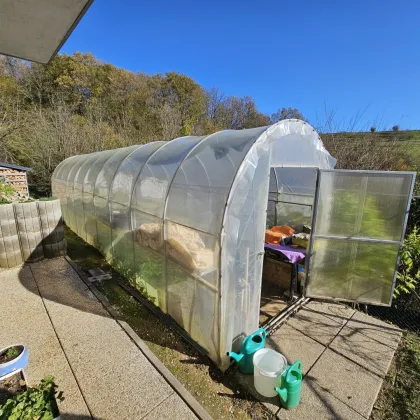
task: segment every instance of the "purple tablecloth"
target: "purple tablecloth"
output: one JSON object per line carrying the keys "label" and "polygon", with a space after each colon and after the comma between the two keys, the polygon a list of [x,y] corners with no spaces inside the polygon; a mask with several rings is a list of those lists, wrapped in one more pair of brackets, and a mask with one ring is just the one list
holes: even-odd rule
{"label": "purple tablecloth", "polygon": [[281,245],[277,245],[265,243],[264,247],[281,253],[288,259],[290,263],[294,264],[297,263],[302,260],[306,257],[306,250],[302,248],[294,248],[291,246]]}

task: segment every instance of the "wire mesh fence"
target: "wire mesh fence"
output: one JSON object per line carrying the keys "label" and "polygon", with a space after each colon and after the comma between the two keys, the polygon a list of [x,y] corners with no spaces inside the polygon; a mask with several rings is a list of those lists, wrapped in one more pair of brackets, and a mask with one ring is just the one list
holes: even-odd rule
{"label": "wire mesh fence", "polygon": [[409,295],[401,295],[394,299],[391,307],[385,307],[369,305],[356,305],[355,308],[375,317],[391,323],[403,329],[415,332],[420,334],[420,300],[413,294]]}

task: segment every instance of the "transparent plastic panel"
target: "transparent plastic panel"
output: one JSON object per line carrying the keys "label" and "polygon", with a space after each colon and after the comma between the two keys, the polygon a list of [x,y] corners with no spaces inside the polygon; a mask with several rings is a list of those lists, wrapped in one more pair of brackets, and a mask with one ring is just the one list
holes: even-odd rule
{"label": "transparent plastic panel", "polygon": [[88,170],[83,181],[83,191],[89,193],[93,195],[97,179],[99,174],[103,169],[109,159],[118,154],[125,151],[127,149],[116,149],[112,150],[108,150],[98,154],[96,160],[93,161]]}
{"label": "transparent plastic panel", "polygon": [[68,218],[67,203],[66,191],[67,185],[67,181],[68,173],[76,160],[78,156],[74,156],[65,160],[58,165],[53,174],[52,179],[52,194],[60,199],[60,203],[62,211],[63,220],[67,222]]}
{"label": "transparent plastic panel", "polygon": [[193,339],[209,352],[209,356],[217,363],[219,359],[218,354],[218,292],[209,288],[199,281],[196,276],[172,259],[167,259],[167,266],[168,313],[172,316],[179,325],[186,330]]}
{"label": "transparent plastic panel", "polygon": [[141,292],[147,295],[150,300],[163,311],[166,312],[166,286],[165,263],[165,258],[163,236],[163,225],[162,218],[154,216],[132,209],[131,215],[134,240],[134,264],[132,280],[132,284]]}
{"label": "transparent plastic panel", "polygon": [[274,169],[277,175],[278,188],[278,192],[290,196],[305,196],[314,197],[315,193],[317,177],[317,168],[312,167],[310,168],[301,167],[297,168],[291,167],[276,167]]}
{"label": "transparent plastic panel", "polygon": [[[69,228],[75,232],[77,232],[77,209],[79,202],[79,191],[80,193],[80,202],[81,200],[81,190],[75,190],[74,187],[77,174],[79,170],[84,164],[89,155],[79,155],[75,160],[74,164],[69,171],[67,177],[66,193],[67,209],[68,213],[66,223],[69,227]],[[76,197],[74,196],[76,191]]]}
{"label": "transparent plastic panel", "polygon": [[221,274],[221,293],[222,305],[220,356],[223,362],[222,369],[227,368],[230,364],[225,352],[232,350],[238,351],[243,338],[256,330],[259,324],[260,295],[264,249],[264,236],[266,224],[266,211],[269,182],[268,183],[270,153],[266,142],[257,142],[238,173],[232,188],[232,197],[226,212],[222,247]]}
{"label": "transparent plastic panel", "polygon": [[278,202],[276,205],[276,225],[282,226],[283,225],[287,225],[295,228],[295,227],[299,225],[303,225],[312,226],[313,207],[309,205],[302,205],[294,204],[283,202]]}
{"label": "transparent plastic panel", "polygon": [[142,146],[126,157],[119,167],[115,175],[110,192],[110,200],[126,206],[130,205],[133,187],[143,166],[152,154],[161,147],[166,142],[153,142]]}
{"label": "transparent plastic panel", "polygon": [[96,152],[85,156],[86,157],[83,163],[79,168],[74,177],[74,189],[83,190],[84,183],[85,177],[88,172],[92,167],[94,163],[102,154],[103,153],[108,153],[106,152]]}
{"label": "transparent plastic panel", "polygon": [[313,256],[311,260],[311,268],[310,280],[307,290],[307,296],[327,297],[342,300],[354,300],[367,303],[388,305],[391,297],[394,274],[400,243],[378,243],[315,238],[313,248]]}
{"label": "transparent plastic panel", "polygon": [[276,203],[273,201],[269,200],[268,202],[267,209],[267,215],[266,228],[269,229],[274,226],[278,225],[276,220]]}
{"label": "transparent plastic panel", "polygon": [[278,191],[277,181],[276,174],[274,168],[271,168],[270,171],[269,191],[269,193],[277,193]]}
{"label": "transparent plastic panel", "polygon": [[131,228],[130,211],[129,207],[114,202],[110,202],[111,212],[112,249],[112,263],[113,267],[130,281],[133,281],[134,265],[134,253],[133,234]]}
{"label": "transparent plastic panel", "polygon": [[407,206],[410,193],[412,178],[411,174],[391,173],[385,174],[348,171],[350,172],[321,172],[320,179],[320,194],[318,208],[316,231],[318,235],[369,238],[400,241],[403,229]]}
{"label": "transparent plastic panel", "polygon": [[83,231],[78,234],[90,244],[94,244],[97,233],[97,227],[94,203],[93,198],[94,187],[99,173],[100,173],[105,163],[121,149],[110,150],[99,153],[96,159],[91,165],[84,178],[82,198],[84,215],[84,222]]}
{"label": "transparent plastic panel", "polygon": [[169,187],[174,175],[180,164],[188,153],[203,137],[183,137],[170,141],[153,154],[144,166],[134,188],[131,206],[146,213],[161,217],[163,217],[165,203]]}
{"label": "transparent plastic panel", "polygon": [[94,188],[94,195],[99,197],[108,198],[112,183],[115,175],[119,167],[127,156],[142,146],[135,145],[125,148],[116,150],[114,154],[104,163],[103,167],[99,173],[97,177],[96,182]]}
{"label": "transparent plastic panel", "polygon": [[165,142],[153,142],[145,145],[137,149],[126,157],[119,167],[112,183],[110,194],[113,264],[114,268],[132,282],[135,282],[134,243],[134,232],[131,225],[131,210],[130,206],[132,195],[134,185],[144,165],[153,153],[165,144]]}
{"label": "transparent plastic panel", "polygon": [[273,169],[276,173],[278,185],[278,194],[276,206],[276,223],[279,225],[288,225],[294,227],[298,225],[312,225],[313,206],[316,186],[317,172],[317,168],[293,167],[277,167]]}
{"label": "transparent plastic panel", "polygon": [[94,241],[94,245],[105,257],[108,262],[112,262],[112,242],[110,206],[108,200],[101,197],[94,196],[94,203],[96,219],[96,229],[97,233]]}
{"label": "transparent plastic panel", "polygon": [[175,223],[167,222],[165,226],[165,245],[167,277],[167,304],[168,312],[191,336],[195,340],[208,351],[211,358],[215,361],[219,360],[217,355],[218,343],[218,294],[217,290],[219,273],[219,258],[220,252],[218,238]]}
{"label": "transparent plastic panel", "polygon": [[218,287],[218,276],[219,246],[218,238],[214,236],[171,222],[165,222],[165,241],[167,258],[176,262],[187,270],[193,272],[203,280],[214,287]]}
{"label": "transparent plastic panel", "polygon": [[75,166],[80,162],[84,160],[86,155],[78,155],[69,158],[64,162],[68,162],[68,164],[64,166],[60,172],[60,176],[62,180],[68,181],[69,179],[69,175],[74,166]]}
{"label": "transparent plastic panel", "polygon": [[[77,157],[73,156],[63,161],[58,165],[54,171],[51,179],[52,189],[52,195],[60,199],[60,203],[64,220],[67,214],[67,204],[66,195],[67,179],[68,173],[74,162]],[[62,177],[64,173],[65,177]]]}
{"label": "transparent plastic panel", "polygon": [[61,180],[67,180],[67,176],[70,169],[73,165],[75,161],[77,158],[77,156],[73,156],[66,159],[59,164],[56,168],[53,174],[53,178]]}
{"label": "transparent plastic panel", "polygon": [[249,149],[259,136],[267,129],[262,127],[255,129],[234,131],[230,130],[216,133],[207,137],[200,142],[184,160],[176,173],[169,192],[165,217],[170,220],[214,235],[219,233],[226,203],[230,188],[237,171]]}
{"label": "transparent plastic panel", "polygon": [[75,233],[80,237],[86,241],[85,218],[83,200],[83,196],[84,182],[86,175],[92,167],[94,163],[102,154],[108,152],[97,152],[91,154],[87,156],[84,162],[80,167],[75,176],[73,194],[73,209],[74,215],[76,222],[76,228]]}
{"label": "transparent plastic panel", "polygon": [[272,148],[271,159],[271,166],[298,166],[296,167],[309,166],[325,169],[333,169],[335,165],[336,161],[325,148],[317,132],[308,124],[299,120],[283,120],[268,129],[268,135],[273,139],[275,143]]}

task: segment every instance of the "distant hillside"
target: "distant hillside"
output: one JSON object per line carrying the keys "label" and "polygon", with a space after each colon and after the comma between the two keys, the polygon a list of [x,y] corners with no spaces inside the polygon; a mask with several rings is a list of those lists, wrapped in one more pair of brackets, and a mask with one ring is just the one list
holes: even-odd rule
{"label": "distant hillside", "polygon": [[[404,131],[362,132],[344,132],[320,135],[329,151],[340,160],[343,154],[347,155],[350,150],[354,151],[349,155],[372,153],[377,157],[384,155],[389,158],[392,154],[392,158],[399,157],[404,161],[406,168],[401,167],[400,169],[420,170],[420,130],[408,130]],[[349,162],[346,158],[346,161],[339,162],[339,166],[345,168]],[[379,166],[377,169],[388,169],[383,167],[384,162],[378,161]],[[360,167],[359,169],[374,169],[376,168],[364,168]],[[396,165],[405,166],[401,162]]]}

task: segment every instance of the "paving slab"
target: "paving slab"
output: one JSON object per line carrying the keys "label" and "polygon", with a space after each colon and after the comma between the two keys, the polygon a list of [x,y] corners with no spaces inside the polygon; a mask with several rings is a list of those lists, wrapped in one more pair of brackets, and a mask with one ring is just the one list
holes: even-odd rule
{"label": "paving slab", "polygon": [[277,418],[284,420],[366,420],[365,418],[335,397],[326,390],[309,380],[304,380],[301,393],[301,401],[297,408],[292,410],[280,409],[277,414]]}
{"label": "paving slab", "polygon": [[21,343],[27,345],[29,352],[29,364],[25,371],[30,385],[38,383],[41,379],[48,375],[54,376],[56,382],[65,395],[65,400],[59,404],[62,419],[85,418],[90,418],[89,411],[63,352],[45,309],[29,267],[26,266],[0,272],[0,284],[2,303],[0,307],[0,314],[3,327],[0,331],[0,348],[13,344]]}
{"label": "paving slab", "polygon": [[280,328],[271,336],[267,339],[266,346],[282,354],[286,357],[289,365],[298,360],[302,361],[302,370],[304,375],[310,369],[325,349],[325,347],[317,342],[289,325],[285,324]]}
{"label": "paving slab", "polygon": [[137,375],[142,375],[152,370],[149,362],[143,357],[139,357],[138,350],[133,342],[126,343],[127,336],[124,332],[120,331],[114,337],[110,337],[107,344],[105,340],[95,343],[96,339],[88,342],[74,343],[70,344],[66,341],[62,341],[63,347],[68,357],[71,361],[72,367],[76,375],[81,378],[94,376],[99,371],[104,372],[108,372],[111,366],[115,373],[120,372],[132,372],[132,365],[136,365]]}
{"label": "paving slab", "polygon": [[[22,342],[29,347],[30,361],[27,371],[28,378],[33,384],[48,374],[54,375],[60,390],[64,390],[65,400],[59,405],[63,419],[85,419],[93,417],[102,420],[149,418],[166,418],[171,415],[175,418],[197,418],[190,408],[198,404],[185,389],[181,389],[179,394],[173,390],[183,388],[180,384],[173,388],[150,361],[120,325],[109,313],[64,258],[59,258],[0,272],[0,285],[5,305],[0,305],[0,316],[10,322],[0,330],[0,348],[9,344]],[[188,395],[189,407],[179,395]]]}
{"label": "paving slab", "polygon": [[147,420],[154,420],[158,419],[163,420],[171,420],[178,419],[193,420],[197,418],[191,411],[181,398],[177,394],[173,394],[165,400],[143,418]]}
{"label": "paving slab", "polygon": [[311,370],[305,379],[308,383],[315,384],[325,392],[340,400],[344,404],[364,417],[368,418],[370,414],[382,384],[382,379],[376,375],[369,372],[355,363],[332,351],[326,348],[326,350],[315,365]]}
{"label": "paving slab", "polygon": [[356,329],[345,326],[330,345],[330,348],[350,359],[374,373],[382,377],[385,377],[393,358],[395,351],[395,349],[385,344],[383,344],[375,338],[375,336],[363,334]]}
{"label": "paving slab", "polygon": [[[79,277],[65,259],[62,258],[54,260],[49,260],[48,263],[43,262],[30,265],[36,279],[40,292],[47,304],[56,303],[61,305],[65,308],[68,308],[70,314],[73,307],[75,314],[79,310],[83,312],[87,312],[97,314],[106,317],[110,315],[107,312],[85,284],[81,281]],[[62,266],[67,263],[67,267]],[[50,304],[49,308],[54,308]]]}
{"label": "paving slab", "polygon": [[81,389],[94,418],[103,419],[137,419],[141,418],[151,411],[168,397],[174,393],[171,387],[153,370],[145,370],[142,364],[127,362],[127,366],[123,371],[119,369],[113,369],[112,362],[107,370],[86,372],[82,375],[75,373],[79,381],[79,385]]}
{"label": "paving slab", "polygon": [[312,301],[308,304],[296,314],[288,320],[287,325],[301,332],[324,345],[328,345],[334,338],[353,313],[354,311],[351,309],[339,304]]}
{"label": "paving slab", "polygon": [[313,300],[304,306],[306,310],[310,310],[321,313],[326,316],[330,317],[336,320],[340,319],[342,324],[343,323],[351,318],[356,311],[346,305],[341,303],[327,302]]}
{"label": "paving slab", "polygon": [[402,337],[402,330],[398,327],[368,315],[361,312],[356,312],[349,321],[346,326],[374,339],[380,343],[388,346],[396,350]]}

